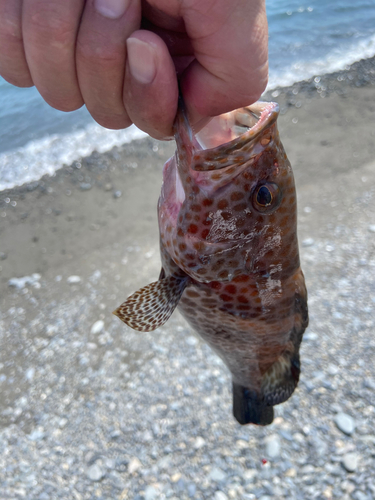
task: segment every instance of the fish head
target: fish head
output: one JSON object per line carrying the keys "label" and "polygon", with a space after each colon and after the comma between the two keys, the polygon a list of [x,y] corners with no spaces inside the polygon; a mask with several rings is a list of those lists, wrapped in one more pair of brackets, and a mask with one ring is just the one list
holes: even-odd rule
{"label": "fish head", "polygon": [[290,274],[299,267],[298,247],[296,233],[296,195],[292,170],[279,138],[276,121],[279,111],[277,103],[259,103],[216,117],[197,134],[193,133],[184,110],[180,107],[175,123],[176,153],[164,166],[162,194],[159,200],[159,222],[162,251],[166,251],[178,267],[192,279],[203,283],[229,281],[245,274],[266,278],[281,279],[283,274]]}

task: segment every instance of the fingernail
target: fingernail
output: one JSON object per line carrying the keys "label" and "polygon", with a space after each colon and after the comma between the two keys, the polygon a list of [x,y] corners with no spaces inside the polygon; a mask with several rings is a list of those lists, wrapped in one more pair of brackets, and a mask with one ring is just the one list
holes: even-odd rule
{"label": "fingernail", "polygon": [[116,19],[122,16],[125,12],[129,4],[129,0],[94,0],[94,4],[97,11],[102,15],[107,18]]}
{"label": "fingernail", "polygon": [[136,38],[127,38],[127,50],[128,62],[131,75],[140,83],[145,84],[150,84],[155,77],[156,72],[155,55],[154,49],[151,45]]}

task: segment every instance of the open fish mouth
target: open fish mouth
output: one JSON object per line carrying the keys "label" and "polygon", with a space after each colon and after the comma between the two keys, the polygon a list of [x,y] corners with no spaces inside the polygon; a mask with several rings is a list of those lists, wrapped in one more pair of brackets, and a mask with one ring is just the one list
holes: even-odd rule
{"label": "open fish mouth", "polygon": [[[212,155],[220,156],[224,154],[228,154],[240,148],[246,143],[250,141],[255,141],[261,133],[275,122],[279,113],[279,107],[277,103],[261,102],[257,102],[250,106],[245,107],[214,117],[200,132],[195,135],[195,138],[200,150],[205,150],[205,157],[208,161]],[[192,169],[203,170],[192,165]],[[215,151],[209,152],[213,149]]]}

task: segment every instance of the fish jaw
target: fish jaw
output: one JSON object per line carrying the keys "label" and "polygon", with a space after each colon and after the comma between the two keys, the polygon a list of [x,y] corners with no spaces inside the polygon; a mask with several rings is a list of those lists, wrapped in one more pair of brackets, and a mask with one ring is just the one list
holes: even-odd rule
{"label": "fish jaw", "polygon": [[[266,276],[276,280],[298,268],[299,264],[296,231],[296,215],[294,181],[292,171],[279,138],[276,123],[279,107],[273,103],[256,103],[258,104],[216,118],[195,137],[181,111],[176,121],[177,154],[167,164],[164,170],[162,194],[159,200],[159,220],[161,240],[174,262],[191,278],[204,284],[215,280],[228,281],[244,273]],[[270,206],[263,210],[253,200],[261,186],[275,186],[274,206]],[[238,136],[238,124],[246,131]],[[202,150],[202,144],[214,146],[210,149]],[[232,139],[224,144],[219,143],[227,139]],[[216,132],[215,138],[209,135]]]}

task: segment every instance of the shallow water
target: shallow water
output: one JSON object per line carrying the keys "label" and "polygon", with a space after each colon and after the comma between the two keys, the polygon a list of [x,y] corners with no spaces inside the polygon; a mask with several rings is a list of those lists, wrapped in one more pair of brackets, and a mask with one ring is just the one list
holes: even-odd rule
{"label": "shallow water", "polygon": [[[267,9],[269,24],[269,46],[270,68],[269,88],[288,85],[315,75],[337,71],[360,59],[371,57],[375,54],[375,2],[371,0],[350,1],[302,0],[267,0]],[[46,173],[52,173],[63,165],[91,152],[95,149],[102,152],[114,146],[141,136],[135,131],[108,131],[96,126],[85,108],[69,113],[60,112],[48,106],[42,99],[35,88],[21,89],[11,86],[0,78],[0,190],[39,178]]]}

